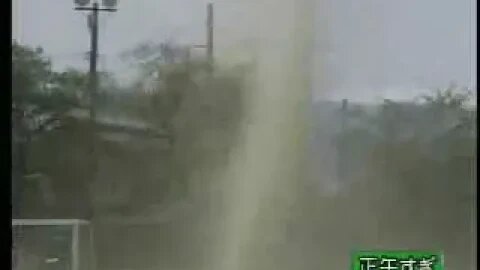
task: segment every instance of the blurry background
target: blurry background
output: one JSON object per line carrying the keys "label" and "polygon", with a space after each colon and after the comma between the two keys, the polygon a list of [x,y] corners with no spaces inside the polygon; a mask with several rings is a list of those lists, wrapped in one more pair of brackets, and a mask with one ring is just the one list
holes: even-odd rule
{"label": "blurry background", "polygon": [[[73,0],[14,0],[12,64],[13,70],[12,135],[14,218],[82,218],[91,220],[95,226],[98,269],[211,269],[216,237],[222,234],[225,207],[219,197],[229,182],[220,173],[231,161],[234,147],[245,138],[244,129],[250,114],[248,101],[255,89],[249,84],[255,78],[255,42],[259,39],[257,27],[265,26],[276,10],[265,10],[258,1],[214,1],[214,37],[215,73],[210,76],[204,48],[191,48],[206,43],[206,0],[119,0],[117,13],[101,13],[99,24],[98,90],[95,132],[90,132],[88,109],[88,54],[90,43],[86,12],[74,11]],[[443,250],[446,254],[446,269],[472,269],[474,257],[476,182],[476,2],[469,0],[382,1],[378,0],[318,0],[315,21],[315,43],[311,59],[313,80],[311,109],[304,124],[311,128],[308,173],[297,181],[299,198],[294,204],[291,218],[282,223],[281,240],[268,251],[277,269],[346,269],[351,250],[381,248]],[[272,49],[283,46],[281,40],[269,40]]]}

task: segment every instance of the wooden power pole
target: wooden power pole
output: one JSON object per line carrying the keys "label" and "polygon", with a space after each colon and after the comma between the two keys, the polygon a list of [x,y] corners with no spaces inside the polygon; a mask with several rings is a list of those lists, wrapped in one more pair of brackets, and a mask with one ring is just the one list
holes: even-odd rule
{"label": "wooden power pole", "polygon": [[198,45],[194,45],[193,48],[201,48],[206,49],[206,53],[207,61],[209,67],[209,71],[212,72],[213,70],[214,59],[213,55],[214,47],[214,14],[213,3],[208,3],[207,6],[207,10],[206,31],[207,29],[206,36],[206,44]]}
{"label": "wooden power pole", "polygon": [[96,105],[98,82],[97,66],[98,54],[98,16],[100,11],[113,12],[117,11],[117,8],[100,8],[97,2],[94,2],[91,7],[76,7],[75,10],[91,11],[89,18],[88,25],[90,29],[91,35],[91,39],[89,61],[89,85],[88,83],[90,98],[90,118],[93,124],[95,122],[96,112]]}
{"label": "wooden power pole", "polygon": [[93,5],[92,13],[90,17],[91,42],[90,46],[91,48],[90,52],[89,69],[89,75],[90,105],[90,118],[92,122],[92,125],[94,125],[96,117],[96,102],[97,98],[98,78],[97,70],[98,48],[98,3],[95,2]]}
{"label": "wooden power pole", "polygon": [[[96,0],[91,7],[82,6],[74,8],[75,10],[92,11],[88,18],[88,25],[91,33],[89,61],[89,78],[88,87],[90,99],[89,113],[90,119],[90,158],[91,166],[90,181],[93,182],[96,177],[98,164],[95,148],[95,135],[96,113],[98,82],[97,64],[98,56],[98,17],[100,11],[114,12],[118,9],[111,7],[104,7],[100,8],[98,3]],[[90,216],[92,213],[88,213]]]}
{"label": "wooden power pole", "polygon": [[213,65],[213,52],[214,46],[213,48],[214,32],[214,18],[213,3],[208,3],[207,8],[207,54],[208,60],[210,65]]}

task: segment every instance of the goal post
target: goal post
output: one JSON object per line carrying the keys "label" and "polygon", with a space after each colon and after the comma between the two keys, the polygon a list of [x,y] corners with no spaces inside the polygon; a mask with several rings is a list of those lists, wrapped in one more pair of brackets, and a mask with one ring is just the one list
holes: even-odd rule
{"label": "goal post", "polygon": [[12,219],[12,269],[17,270],[28,270],[32,269],[51,270],[61,269],[74,270],[94,270],[95,266],[93,234],[93,230],[88,221],[75,219]]}

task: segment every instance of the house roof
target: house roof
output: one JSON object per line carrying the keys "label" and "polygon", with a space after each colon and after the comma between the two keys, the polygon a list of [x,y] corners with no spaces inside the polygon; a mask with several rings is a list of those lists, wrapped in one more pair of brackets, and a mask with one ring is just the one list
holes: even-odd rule
{"label": "house roof", "polygon": [[[125,136],[129,136],[146,137],[154,139],[170,139],[171,137],[170,133],[165,130],[157,128],[143,121],[136,119],[130,119],[123,117],[113,117],[106,115],[99,115],[96,120],[96,125],[97,131],[103,134],[105,138],[112,137],[112,138],[124,135]],[[88,110],[82,109],[76,109],[69,112],[68,116],[78,120],[85,120],[89,119]]]}

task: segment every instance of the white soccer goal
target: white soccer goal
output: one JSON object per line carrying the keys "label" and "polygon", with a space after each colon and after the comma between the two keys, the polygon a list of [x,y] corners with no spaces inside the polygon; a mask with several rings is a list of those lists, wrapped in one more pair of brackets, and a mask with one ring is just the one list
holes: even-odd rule
{"label": "white soccer goal", "polygon": [[93,231],[88,221],[72,219],[14,219],[12,222],[12,270],[95,270],[95,264],[93,235]]}

